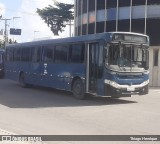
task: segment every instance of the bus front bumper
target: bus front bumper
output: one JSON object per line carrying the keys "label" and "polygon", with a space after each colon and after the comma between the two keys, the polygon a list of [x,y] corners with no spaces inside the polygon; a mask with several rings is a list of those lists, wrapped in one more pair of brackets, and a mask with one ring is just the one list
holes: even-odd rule
{"label": "bus front bumper", "polygon": [[105,80],[105,90],[104,92],[106,96],[124,97],[134,95],[143,95],[148,94],[149,80],[146,81],[140,84],[136,85],[120,85],[115,82],[109,80]]}

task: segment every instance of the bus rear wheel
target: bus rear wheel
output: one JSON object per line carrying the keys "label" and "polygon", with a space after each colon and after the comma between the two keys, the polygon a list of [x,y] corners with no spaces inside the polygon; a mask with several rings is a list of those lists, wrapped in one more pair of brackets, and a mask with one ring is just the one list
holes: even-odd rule
{"label": "bus rear wheel", "polygon": [[75,98],[82,100],[85,98],[84,88],[83,83],[81,79],[76,79],[73,83],[72,91],[74,96],[75,96]]}

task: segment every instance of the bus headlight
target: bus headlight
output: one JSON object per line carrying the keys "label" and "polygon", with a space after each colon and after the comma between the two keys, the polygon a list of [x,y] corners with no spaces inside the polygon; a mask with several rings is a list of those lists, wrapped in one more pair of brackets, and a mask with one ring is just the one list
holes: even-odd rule
{"label": "bus headlight", "polygon": [[116,83],[116,82],[108,80],[105,80],[105,83],[112,86],[112,87],[119,88],[119,84]]}
{"label": "bus headlight", "polygon": [[144,82],[143,81],[142,86],[145,86],[149,84],[149,80],[148,80]]}

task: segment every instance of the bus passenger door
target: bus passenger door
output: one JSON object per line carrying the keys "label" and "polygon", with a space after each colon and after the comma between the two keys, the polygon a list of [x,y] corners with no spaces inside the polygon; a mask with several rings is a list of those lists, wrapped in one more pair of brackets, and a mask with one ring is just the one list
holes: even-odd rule
{"label": "bus passenger door", "polygon": [[96,93],[98,95],[103,95],[104,89],[103,71],[103,43],[99,42],[101,43],[92,43],[88,44],[87,53],[87,57],[86,74],[86,92],[92,93]]}
{"label": "bus passenger door", "polygon": [[94,93],[98,92],[97,91],[97,85],[98,67],[97,69],[98,65],[99,49],[98,51],[99,44],[97,43],[90,43],[89,46],[89,60],[88,58],[89,62],[89,69],[88,67],[89,73],[89,80],[88,85],[89,83],[88,89],[89,87],[89,92]]}

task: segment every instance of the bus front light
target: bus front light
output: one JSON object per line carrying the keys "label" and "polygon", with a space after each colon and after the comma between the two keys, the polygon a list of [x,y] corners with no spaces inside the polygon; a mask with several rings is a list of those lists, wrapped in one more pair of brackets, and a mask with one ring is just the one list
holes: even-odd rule
{"label": "bus front light", "polygon": [[119,88],[119,86],[116,82],[108,80],[105,80],[105,83],[115,88]]}

